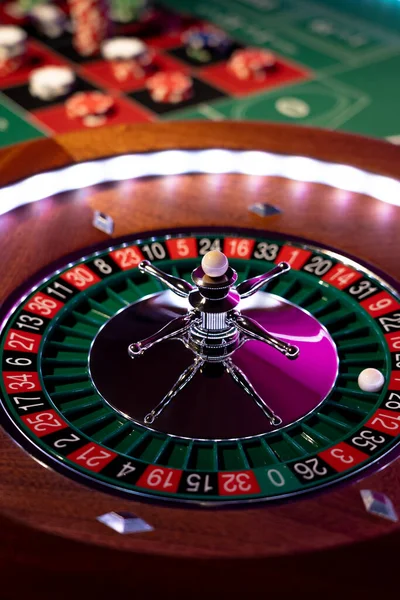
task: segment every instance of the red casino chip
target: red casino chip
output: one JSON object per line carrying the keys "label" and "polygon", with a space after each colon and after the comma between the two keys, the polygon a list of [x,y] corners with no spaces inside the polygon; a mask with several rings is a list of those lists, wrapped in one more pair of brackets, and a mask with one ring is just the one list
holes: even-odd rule
{"label": "red casino chip", "polygon": [[71,98],[67,100],[65,107],[69,118],[83,118],[87,116],[95,116],[104,115],[108,113],[114,105],[114,97],[96,91],[94,92],[81,92],[74,94]]}
{"label": "red casino chip", "polygon": [[73,26],[74,33],[73,38],[73,44],[77,52],[83,56],[91,56],[99,52],[102,41],[110,34],[110,20],[108,10],[108,3],[104,0],[68,0]]}
{"label": "red casino chip", "polygon": [[84,125],[88,127],[96,127],[105,124],[107,120],[107,114],[111,111],[114,106],[115,102],[112,96],[96,91],[94,92],[81,92],[74,94],[71,98],[66,101],[65,107],[68,118],[73,119],[79,118],[82,119]]}
{"label": "red casino chip", "polygon": [[146,83],[146,86],[154,102],[177,103],[186,100],[191,97],[193,88],[193,81],[190,77],[179,72],[166,72],[162,73],[158,73],[149,78]]}
{"label": "red casino chip", "polygon": [[264,78],[268,72],[275,68],[276,64],[276,59],[274,54],[267,50],[249,48],[247,49],[237,50],[232,56],[228,63],[228,69],[234,73],[238,78],[243,80]]}

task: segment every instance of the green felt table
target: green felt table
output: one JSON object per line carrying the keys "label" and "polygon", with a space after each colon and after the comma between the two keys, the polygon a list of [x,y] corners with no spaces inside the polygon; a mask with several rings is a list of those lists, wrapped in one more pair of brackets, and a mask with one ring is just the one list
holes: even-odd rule
{"label": "green felt table", "polygon": [[[105,64],[98,55],[84,60],[71,52],[69,43],[33,38],[38,65],[52,63],[73,65],[84,89],[99,89],[117,97],[115,113],[105,123],[113,124],[163,120],[260,120],[313,126],[382,138],[400,144],[400,121],[398,117],[398,105],[400,57],[400,3],[394,0],[320,0],[212,0],[162,0],[164,24],[168,22],[168,27],[154,36],[148,29],[125,26],[116,28],[115,33],[142,37],[156,48],[163,66],[189,72],[198,81],[192,101],[169,106],[154,106],[149,103],[144,81],[118,83],[112,80]],[[266,47],[276,53],[279,69],[260,83],[248,86],[227,75],[225,60],[194,64],[185,54],[180,34],[197,20],[217,25],[241,45]],[[0,78],[0,147],[6,147],[19,142],[80,129],[83,124],[67,119],[64,107],[65,98],[50,104],[32,102],[27,91],[29,74],[27,70],[14,77]],[[15,23],[6,10],[7,1],[0,10],[0,23]],[[184,15],[183,22],[169,17],[172,10],[179,17]]]}

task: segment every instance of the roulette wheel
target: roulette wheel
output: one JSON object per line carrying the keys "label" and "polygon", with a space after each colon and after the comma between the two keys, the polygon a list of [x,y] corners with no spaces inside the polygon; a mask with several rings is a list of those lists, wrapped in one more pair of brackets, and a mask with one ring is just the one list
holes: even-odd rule
{"label": "roulette wheel", "polygon": [[[373,516],[364,509],[359,490],[387,495],[395,506],[400,504],[398,452],[400,436],[400,293],[397,251],[400,228],[398,194],[399,148],[354,136],[278,125],[178,123],[122,127],[75,134],[19,145],[0,153],[0,244],[2,256],[1,359],[0,515],[4,537],[2,555],[7,593],[70,596],[81,585],[99,596],[135,591],[179,597],[229,594],[236,598],[266,585],[273,594],[334,597],[345,585],[369,598],[395,579],[395,551],[400,540],[397,522]],[[130,513],[147,524],[147,530],[123,535],[104,525],[104,514],[126,523]],[[94,211],[115,224],[112,237],[92,225]]]}

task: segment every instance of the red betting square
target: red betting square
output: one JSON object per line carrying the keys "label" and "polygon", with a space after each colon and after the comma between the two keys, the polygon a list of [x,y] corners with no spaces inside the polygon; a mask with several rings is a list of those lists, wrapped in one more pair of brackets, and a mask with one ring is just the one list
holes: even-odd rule
{"label": "red betting square", "polygon": [[396,331],[389,333],[384,335],[385,338],[389,348],[390,352],[399,352],[400,354],[400,331],[394,332]]}
{"label": "red betting square", "polygon": [[[64,105],[57,105],[50,108],[36,110],[31,113],[35,120],[46,126],[52,131],[56,133],[66,133],[79,130],[88,129],[84,124],[81,119],[71,119],[67,117],[66,111]],[[115,106],[112,113],[106,117],[105,121],[99,127],[119,124],[145,122],[149,122],[153,120],[152,116],[143,108],[138,105],[123,98],[115,98]]]}
{"label": "red betting square", "polygon": [[52,319],[65,304],[60,301],[52,298],[46,294],[42,292],[37,292],[23,307],[26,311]]}
{"label": "red betting square", "polygon": [[20,417],[25,424],[33,433],[39,437],[42,437],[65,428],[68,427],[67,423],[61,419],[57,412],[52,409],[50,410],[43,411]]}
{"label": "red betting square", "polygon": [[390,377],[388,388],[390,390],[400,391],[400,371],[392,371]]}
{"label": "red betting square", "polygon": [[35,70],[42,67],[51,65],[62,66],[66,66],[67,63],[61,58],[55,55],[45,48],[37,44],[33,41],[29,41],[27,45],[27,56],[26,54],[24,65],[14,73],[0,78],[0,89],[3,88],[14,86],[28,82],[30,74]]}
{"label": "red betting square", "polygon": [[218,479],[219,495],[239,495],[256,494],[260,492],[259,484],[253,471],[244,471],[240,472],[218,472]]}
{"label": "red betting square", "polygon": [[177,469],[163,467],[159,467],[154,465],[149,465],[137,482],[137,486],[155,490],[164,491],[171,493],[176,493],[182,473],[182,471]]}
{"label": "red betting square", "polygon": [[400,308],[400,303],[395,300],[388,292],[383,291],[361,302],[360,306],[364,308],[372,317],[376,318],[391,312]]}
{"label": "red betting square", "polygon": [[283,246],[280,251],[275,262],[278,263],[282,261],[289,263],[292,269],[300,269],[306,262],[311,255],[311,252],[303,249],[299,249],[291,246]]}
{"label": "red betting square", "polygon": [[362,277],[362,274],[347,266],[342,264],[337,264],[325,275],[322,278],[322,280],[339,289],[343,289],[347,287]]}
{"label": "red betting square", "polygon": [[160,71],[165,72],[178,71],[185,74],[190,72],[189,68],[173,58],[167,55],[155,51],[154,62],[154,72],[147,76],[141,78],[137,78],[131,75],[126,80],[122,81],[118,80],[114,75],[113,68],[109,61],[103,60],[96,61],[86,65],[82,70],[82,75],[86,74],[93,82],[97,82],[101,86],[111,88],[117,90],[127,91],[131,92],[145,87],[146,79],[153,74]]}
{"label": "red betting square", "polygon": [[352,447],[344,442],[342,442],[318,454],[321,458],[338,472],[341,472],[347,470],[368,459],[368,455],[359,450]]}
{"label": "red betting square", "polygon": [[84,467],[89,470],[95,472],[99,472],[117,456],[117,454],[95,443],[89,443],[80,449],[75,451],[67,456],[69,460]]}
{"label": "red betting square", "polygon": [[137,267],[142,260],[144,260],[144,257],[142,253],[136,245],[132,245],[110,252],[111,257],[118,265],[122,270],[127,270],[132,269]]}
{"label": "red betting square", "polygon": [[164,49],[171,49],[182,45],[183,39],[183,34],[190,29],[200,27],[205,25],[205,22],[191,18],[187,19],[182,19],[181,22],[170,30],[167,30],[160,35],[152,37],[146,39],[146,42],[150,47]]}
{"label": "red betting square", "polygon": [[400,413],[395,411],[388,410],[382,409],[378,409],[372,416],[364,425],[381,432],[386,433],[395,437],[400,434]]}
{"label": "red betting square", "polygon": [[251,257],[253,249],[255,244],[255,240],[244,238],[226,238],[224,241],[224,252],[227,258],[237,258],[248,259]]}
{"label": "red betting square", "polygon": [[166,245],[168,249],[171,259],[177,260],[181,259],[190,258],[197,258],[197,242],[195,238],[177,238],[175,239],[166,240]]}
{"label": "red betting square", "polygon": [[146,42],[149,46],[153,48],[164,49],[171,49],[182,45],[182,35],[185,29],[183,28],[177,32],[177,30],[168,32],[164,34],[147,39]]}
{"label": "red betting square", "polygon": [[77,265],[59,276],[64,280],[72,285],[72,286],[81,291],[85,290],[100,281],[100,278],[94,273],[85,265]]}
{"label": "red betting square", "polygon": [[235,74],[228,69],[227,62],[220,63],[199,69],[198,74],[203,80],[215,85],[220,89],[234,96],[245,96],[251,93],[269,90],[282,85],[286,85],[305,80],[312,76],[305,69],[289,64],[280,58],[278,59],[275,69],[266,75],[265,79],[259,80],[242,80],[235,76]]}
{"label": "red betting square", "polygon": [[19,372],[9,372],[3,371],[3,377],[4,383],[7,393],[12,394],[19,394],[27,392],[41,391],[42,389],[41,384],[39,380],[39,376],[37,372],[27,372],[23,373]]}
{"label": "red betting square", "polygon": [[40,344],[43,336],[31,332],[21,331],[10,329],[7,335],[4,347],[5,350],[10,350],[22,352],[29,352],[37,354],[39,349]]}

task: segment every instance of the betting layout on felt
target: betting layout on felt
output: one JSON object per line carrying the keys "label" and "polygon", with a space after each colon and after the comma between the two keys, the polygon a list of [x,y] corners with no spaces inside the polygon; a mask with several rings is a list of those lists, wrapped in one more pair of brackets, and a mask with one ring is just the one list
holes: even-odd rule
{"label": "betting layout on felt", "polygon": [[[0,89],[5,96],[21,108],[26,119],[49,134],[128,122],[146,122],[168,117],[183,109],[207,104],[212,106],[215,101],[232,96],[237,98],[262,91],[283,83],[302,80],[308,77],[307,73],[265,50],[244,48],[214,26],[203,21],[181,16],[166,9],[149,7],[146,2],[112,2],[110,12],[103,0],[70,0],[50,5],[35,5],[26,16],[17,18],[1,10],[7,33],[0,31],[0,56],[8,55],[7,65],[0,60]],[[92,23],[85,14],[89,9],[97,11],[97,19]],[[11,52],[9,40],[10,34],[14,44]]]}

